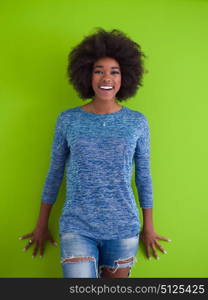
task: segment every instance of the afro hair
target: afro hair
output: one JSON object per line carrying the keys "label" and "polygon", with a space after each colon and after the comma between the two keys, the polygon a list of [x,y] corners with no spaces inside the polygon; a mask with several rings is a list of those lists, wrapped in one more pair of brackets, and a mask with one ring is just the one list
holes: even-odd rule
{"label": "afro hair", "polygon": [[97,26],[97,32],[87,36],[75,47],[71,51],[68,55],[67,78],[68,76],[69,83],[73,85],[79,96],[83,100],[91,98],[94,96],[94,92],[91,81],[93,64],[100,58],[109,57],[114,59],[119,63],[121,71],[121,86],[116,95],[117,101],[122,101],[134,96],[139,88],[139,86],[143,86],[142,79],[143,73],[148,71],[144,69],[143,57],[147,57],[141,50],[140,45],[133,41],[125,34],[119,30],[115,29],[109,32]]}

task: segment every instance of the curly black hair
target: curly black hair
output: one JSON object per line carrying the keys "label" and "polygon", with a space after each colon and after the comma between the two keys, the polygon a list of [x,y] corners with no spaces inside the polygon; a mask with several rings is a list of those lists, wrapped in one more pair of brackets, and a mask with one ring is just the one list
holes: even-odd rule
{"label": "curly black hair", "polygon": [[147,57],[141,50],[140,45],[133,41],[124,33],[114,28],[110,33],[99,27],[95,28],[99,30],[96,33],[86,36],[81,43],[74,47],[69,54],[68,57],[67,76],[69,81],[78,93],[80,98],[84,100],[94,97],[94,92],[91,81],[93,64],[99,59],[105,57],[109,57],[114,59],[119,63],[121,71],[121,85],[120,90],[116,93],[116,98],[118,101],[122,101],[134,96],[139,88],[139,86],[143,86],[142,79],[144,72],[149,72],[144,68],[143,57]]}

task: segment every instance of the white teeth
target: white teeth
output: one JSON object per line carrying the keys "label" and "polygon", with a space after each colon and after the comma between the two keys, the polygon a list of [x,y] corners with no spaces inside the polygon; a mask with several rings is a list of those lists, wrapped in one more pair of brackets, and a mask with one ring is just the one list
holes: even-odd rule
{"label": "white teeth", "polygon": [[112,89],[112,87],[108,86],[100,86],[100,88],[105,89]]}

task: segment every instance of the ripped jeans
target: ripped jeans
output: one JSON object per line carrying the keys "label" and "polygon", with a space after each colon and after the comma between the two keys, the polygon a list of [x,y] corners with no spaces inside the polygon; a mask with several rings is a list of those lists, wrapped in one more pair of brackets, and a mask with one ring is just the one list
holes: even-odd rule
{"label": "ripped jeans", "polygon": [[139,233],[133,237],[124,239],[104,240],[91,238],[86,236],[71,232],[67,232],[60,235],[60,248],[61,262],[64,278],[100,278],[102,277],[101,273],[103,268],[110,268],[112,273],[116,272],[118,269],[130,267],[127,278],[130,274],[130,270],[133,265],[136,261],[136,254],[138,249],[139,239]]}

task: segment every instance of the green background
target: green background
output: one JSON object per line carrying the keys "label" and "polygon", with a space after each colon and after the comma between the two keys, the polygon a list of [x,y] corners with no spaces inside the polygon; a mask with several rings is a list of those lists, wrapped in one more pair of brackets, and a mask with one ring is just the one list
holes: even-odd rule
{"label": "green background", "polygon": [[[55,248],[47,241],[43,260],[37,256],[33,260],[31,247],[27,252],[21,251],[28,240],[20,241],[18,237],[33,230],[39,213],[41,195],[48,168],[54,127],[58,113],[66,109],[87,103],[82,101],[67,81],[66,70],[68,52],[97,26],[110,30],[114,28],[122,30],[138,43],[147,56],[146,67],[149,71],[143,78],[144,85],[135,96],[122,104],[145,114],[148,118],[151,134],[151,169],[154,193],[154,205],[153,209],[155,232],[173,240],[169,243],[164,241],[159,242],[169,252],[165,255],[158,250],[160,260],[147,260],[141,243],[137,256],[137,262],[131,273],[131,277],[208,277],[208,268],[207,251],[208,246],[207,231],[207,214],[208,210],[207,183],[208,150],[207,143],[207,107],[208,91],[207,87],[208,51],[207,31],[208,27],[208,1],[188,1],[124,0],[87,1],[81,0],[71,1],[67,0],[61,1],[48,0],[18,1],[1,1],[0,10],[1,45],[0,50],[1,73],[0,90],[0,163],[1,167],[0,242],[0,277],[62,277],[59,253],[58,223],[65,195],[65,179],[62,184],[50,217],[49,228],[58,244]],[[132,180],[133,189],[138,204],[137,190]]]}

